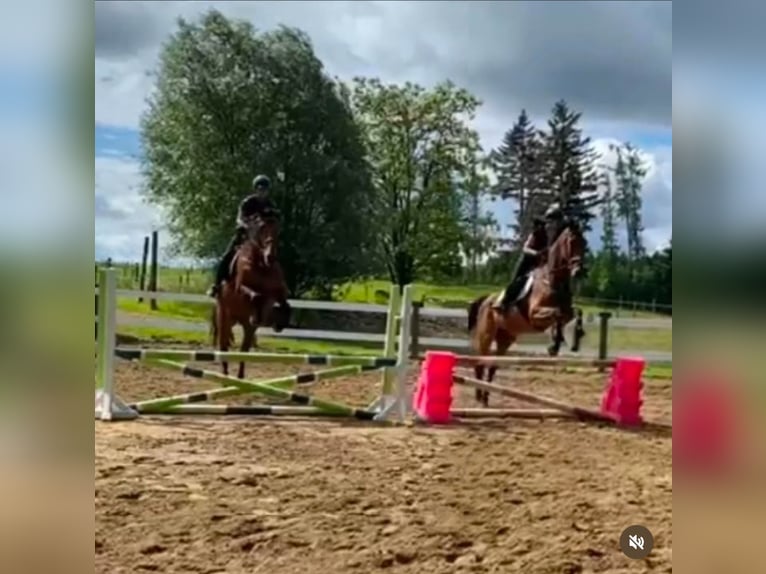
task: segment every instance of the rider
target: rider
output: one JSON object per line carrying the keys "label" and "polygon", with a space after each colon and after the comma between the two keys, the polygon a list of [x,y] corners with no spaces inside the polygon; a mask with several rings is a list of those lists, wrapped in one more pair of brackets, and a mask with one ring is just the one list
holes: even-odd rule
{"label": "rider", "polygon": [[536,268],[540,260],[546,253],[548,248],[556,238],[563,216],[561,209],[558,204],[554,203],[546,211],[543,217],[535,217],[533,221],[533,228],[526,240],[522,249],[522,256],[517,265],[511,281],[505,291],[501,301],[496,301],[493,307],[498,311],[507,312],[512,302],[515,301],[526,280],[527,275]]}
{"label": "rider", "polygon": [[236,231],[218,265],[216,269],[215,282],[208,292],[209,296],[216,297],[219,291],[221,283],[227,278],[233,257],[237,249],[243,242],[247,236],[249,222],[255,217],[260,217],[270,214],[278,214],[278,210],[269,196],[271,185],[270,179],[264,175],[257,175],[252,182],[253,193],[244,198],[239,206],[236,221]]}

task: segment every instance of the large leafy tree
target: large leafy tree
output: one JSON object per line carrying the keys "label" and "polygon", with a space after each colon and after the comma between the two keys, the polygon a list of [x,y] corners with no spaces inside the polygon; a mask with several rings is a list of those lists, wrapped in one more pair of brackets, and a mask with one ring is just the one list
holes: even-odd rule
{"label": "large leafy tree", "polygon": [[473,176],[480,148],[478,134],[468,125],[480,102],[466,91],[446,82],[431,89],[408,83],[404,85],[386,85],[375,79],[356,79],[353,91],[353,102],[358,122],[363,126],[376,194],[377,222],[381,255],[392,281],[400,286],[412,282],[417,274],[436,276],[460,271],[461,249],[468,232],[462,213],[465,203],[465,182]]}
{"label": "large leafy tree", "polygon": [[370,237],[368,223],[373,198],[361,136],[338,84],[326,76],[308,38],[298,30],[286,28],[258,34],[248,22],[230,20],[213,9],[196,22],[178,21],[178,27],[163,47],[156,76],[156,85],[140,127],[144,148],[143,169],[148,200],[164,209],[179,254],[208,259],[219,254],[232,234],[237,204],[250,189],[250,182],[257,172],[272,176],[275,199],[283,215],[280,257],[294,296],[312,289],[326,294],[336,284],[368,269]]}

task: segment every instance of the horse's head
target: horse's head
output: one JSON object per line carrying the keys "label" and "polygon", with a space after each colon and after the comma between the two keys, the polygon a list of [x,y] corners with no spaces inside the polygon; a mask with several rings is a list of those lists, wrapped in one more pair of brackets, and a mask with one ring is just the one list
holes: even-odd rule
{"label": "horse's head", "polygon": [[264,215],[249,225],[249,238],[261,254],[264,266],[268,267],[276,260],[277,252],[277,244],[279,233],[279,219],[274,215]]}
{"label": "horse's head", "polygon": [[580,226],[573,220],[567,220],[564,224],[563,230],[558,237],[551,248],[551,255],[550,259],[555,271],[560,271],[567,270],[568,274],[571,279],[576,279],[585,275],[585,256],[587,248],[587,242]]}

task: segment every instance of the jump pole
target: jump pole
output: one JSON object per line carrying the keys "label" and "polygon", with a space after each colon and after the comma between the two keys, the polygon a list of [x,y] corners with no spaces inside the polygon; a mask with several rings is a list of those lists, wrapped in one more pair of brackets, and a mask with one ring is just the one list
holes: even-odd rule
{"label": "jump pole", "polygon": [[[240,387],[232,386],[222,388],[209,391],[182,394],[137,402],[129,405],[130,408],[140,413],[146,413],[150,412],[160,414],[164,413],[178,405],[210,401],[222,398],[244,395],[250,393]],[[312,383],[348,375],[352,375],[374,370],[375,368],[355,365],[350,365],[308,373],[304,373],[271,379],[257,382],[260,384],[282,389],[296,385]],[[177,369],[178,364],[170,361],[162,360],[154,360],[149,363],[155,366]]]}
{"label": "jump pole", "polygon": [[[228,405],[206,404],[183,404],[173,406],[160,413],[150,410],[139,409],[139,413],[149,415],[162,414],[205,415],[268,416],[323,417],[346,417],[337,413],[331,413],[315,407],[307,406],[263,405]],[[375,413],[370,413],[371,417]]]}
{"label": "jump pole", "polygon": [[544,406],[553,408],[580,419],[587,419],[613,423],[615,422],[612,418],[602,414],[598,411],[571,405],[563,402],[522,391],[483,381],[470,377],[456,374],[452,376],[455,383],[526,401]]}
{"label": "jump pole", "polygon": [[565,367],[604,368],[614,367],[616,360],[569,358],[508,356],[475,356],[457,355],[457,366],[472,366],[476,365],[493,366],[510,366]]}
{"label": "jump pole", "polygon": [[511,418],[534,419],[565,418],[573,418],[573,414],[556,409],[503,409],[499,408],[495,409],[491,408],[454,408],[449,411],[453,417],[474,419],[481,418]]}
{"label": "jump pole", "polygon": [[245,394],[257,394],[285,400],[299,405],[316,407],[325,412],[338,416],[346,416],[363,420],[373,420],[375,413],[363,409],[359,409],[343,404],[325,400],[271,386],[267,384],[241,380],[237,378],[197,368],[187,364],[165,361],[165,366],[181,371],[185,375],[218,383],[228,387],[239,388]]}
{"label": "jump pole", "polygon": [[397,366],[397,358],[368,356],[294,354],[206,351],[197,351],[181,349],[138,349],[116,348],[114,352],[116,356],[126,360],[156,360],[202,362],[244,362],[270,364],[294,364],[337,366],[365,366],[375,369]]}

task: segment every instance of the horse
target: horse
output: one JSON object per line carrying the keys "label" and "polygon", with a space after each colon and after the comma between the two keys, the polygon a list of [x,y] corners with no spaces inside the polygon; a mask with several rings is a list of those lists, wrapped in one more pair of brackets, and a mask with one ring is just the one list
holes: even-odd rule
{"label": "horse", "polygon": [[[582,325],[582,313],[571,306],[572,281],[584,274],[584,259],[587,243],[579,226],[574,221],[566,221],[561,231],[548,249],[547,255],[528,276],[526,283],[515,303],[504,313],[493,308],[496,300],[491,294],[481,296],[472,302],[468,309],[468,329],[474,353],[484,356],[489,355],[492,342],[496,344],[496,356],[502,356],[521,334],[543,332],[551,328],[553,342],[548,348],[549,356],[557,356],[564,341],[563,328],[577,315],[577,322],[571,350],[577,353],[582,338],[585,334]],[[488,406],[489,392],[476,389],[476,398],[484,407]],[[476,364],[474,368],[475,378],[483,380],[485,365]],[[492,381],[497,369],[497,365],[488,366],[488,382]]]}
{"label": "horse", "polygon": [[[231,264],[230,277],[221,284],[211,319],[211,333],[214,345],[221,351],[228,351],[233,341],[233,326],[242,325],[243,335],[240,351],[247,352],[256,344],[256,330],[261,325],[272,323],[275,332],[280,332],[289,324],[291,310],[288,300],[288,290],[282,269],[277,259],[278,217],[268,214],[249,223],[246,239],[237,249]],[[240,361],[238,378],[243,379],[245,374],[245,363]],[[222,361],[222,373],[228,376],[228,361]],[[275,304],[280,305],[275,311]]]}

